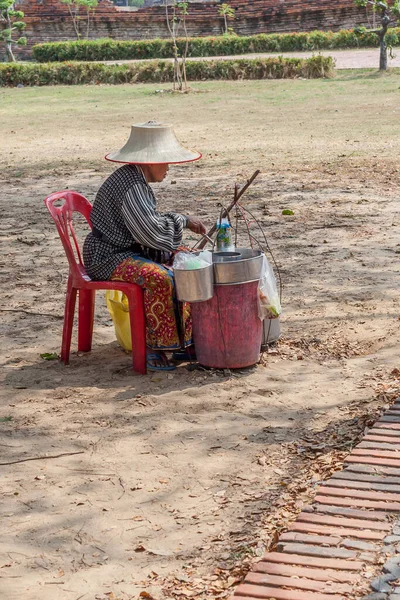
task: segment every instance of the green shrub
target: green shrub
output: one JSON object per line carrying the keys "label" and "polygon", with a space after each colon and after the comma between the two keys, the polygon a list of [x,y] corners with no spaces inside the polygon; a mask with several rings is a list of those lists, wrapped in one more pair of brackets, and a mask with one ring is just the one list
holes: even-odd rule
{"label": "green shrub", "polygon": [[[189,38],[188,57],[221,56],[265,52],[286,52],[293,51],[371,47],[378,47],[378,37],[364,28],[359,28],[352,30],[342,30],[337,32],[325,31],[314,31],[309,33],[263,34],[251,36],[226,36]],[[159,39],[132,41],[119,41],[111,39],[101,39],[93,41],[84,40],[68,42],[59,42],[40,44],[33,47],[33,58],[39,62],[62,62],[68,60],[93,61],[168,58],[173,56],[172,41],[163,39]],[[393,28],[388,35],[388,40],[391,45],[400,45],[400,28]],[[182,53],[186,41],[180,38],[178,45]]]}
{"label": "green shrub", "polygon": [[[22,64],[16,63],[0,64],[0,87],[21,85],[28,86],[59,85],[144,83],[148,82],[161,83],[169,83],[173,81],[173,61],[152,61],[146,62],[131,63],[120,65],[107,65],[100,63],[73,62],[36,64],[38,63]],[[188,80],[195,81],[217,79],[225,80],[294,78],[298,77],[311,78],[331,77],[334,73],[334,60],[330,57],[317,56],[307,59],[285,58],[281,57],[262,59],[246,59],[203,61],[188,61],[186,67]]]}

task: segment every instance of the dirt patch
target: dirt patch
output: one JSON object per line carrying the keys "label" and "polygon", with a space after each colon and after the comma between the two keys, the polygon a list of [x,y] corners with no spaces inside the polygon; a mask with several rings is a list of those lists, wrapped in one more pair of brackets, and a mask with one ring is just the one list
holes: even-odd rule
{"label": "dirt patch", "polygon": [[[53,129],[55,143],[23,146],[23,131],[7,129],[8,154],[1,157],[7,179],[0,184],[2,215],[2,350],[1,463],[23,461],[2,466],[5,502],[2,511],[0,578],[8,599],[89,600],[177,597],[204,598],[228,596],[251,560],[256,560],[275,540],[277,534],[312,496],[316,483],[340,466],[342,458],[383,406],[399,393],[398,361],[400,347],[398,282],[399,226],[397,137],[382,158],[377,151],[387,143],[379,134],[379,119],[374,112],[382,103],[381,81],[375,81],[365,104],[370,106],[367,119],[337,100],[347,120],[352,113],[356,128],[375,131],[364,137],[363,154],[356,153],[357,141],[346,142],[344,125],[325,138],[326,154],[320,151],[328,115],[316,122],[313,116],[329,110],[332,88],[315,88],[314,113],[308,113],[301,82],[296,82],[297,101],[285,94],[287,83],[261,88],[255,83],[231,99],[229,115],[221,99],[221,84],[188,101],[208,105],[210,117],[194,112],[185,132],[207,156],[202,164],[172,168],[168,180],[157,188],[160,206],[201,215],[212,225],[220,204],[231,198],[234,180],[241,182],[262,164],[262,174],[246,196],[245,204],[262,222],[281,269],[284,286],[283,338],[255,368],[229,374],[180,367],[175,374],[132,375],[129,357],[117,345],[103,298],[98,295],[93,353],[73,356],[69,368],[40,358],[41,353],[59,351],[67,270],[61,244],[41,201],[49,192],[65,188],[77,189],[92,199],[110,167],[97,160],[100,121],[91,117],[91,102],[101,91],[86,89],[86,107],[69,91],[52,90],[54,104],[62,93],[61,113],[50,108],[45,125],[30,91],[21,106],[21,121],[31,141],[41,133],[47,142]],[[269,141],[252,125],[250,141],[238,113],[258,107],[261,91],[281,113],[282,127],[276,122],[269,131],[272,149],[263,159]],[[84,148],[85,165],[75,159],[70,145],[63,153],[63,137],[76,135],[78,125],[88,131],[75,142]],[[177,98],[161,98],[163,119],[178,122]],[[387,128],[398,128],[396,95],[386,97]],[[102,136],[113,138],[121,113],[113,122],[102,121]],[[8,91],[5,113],[12,115],[11,101],[21,90]],[[287,121],[301,117],[303,126],[293,127],[291,144]],[[143,85],[141,94],[154,110],[154,98]],[[101,89],[106,107],[116,90]],[[220,135],[230,130],[237,131],[225,144]],[[78,115],[68,128],[68,112]],[[293,209],[294,216],[281,215],[284,208]],[[50,91],[41,91],[51,106]],[[316,137],[303,134],[313,129]]]}

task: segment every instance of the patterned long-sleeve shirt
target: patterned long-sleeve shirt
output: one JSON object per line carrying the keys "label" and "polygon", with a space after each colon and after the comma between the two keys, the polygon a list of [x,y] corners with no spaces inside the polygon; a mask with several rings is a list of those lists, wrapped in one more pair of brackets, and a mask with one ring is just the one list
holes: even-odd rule
{"label": "patterned long-sleeve shirt", "polygon": [[108,280],[117,266],[125,259],[137,255],[144,256],[161,263],[166,253],[171,253],[180,246],[184,228],[187,222],[186,216],[176,213],[160,214],[156,209],[156,199],[139,166],[126,164],[115,171],[101,186],[96,196],[91,213],[91,221],[94,232],[87,236],[83,249],[83,259],[88,276],[94,280]]}

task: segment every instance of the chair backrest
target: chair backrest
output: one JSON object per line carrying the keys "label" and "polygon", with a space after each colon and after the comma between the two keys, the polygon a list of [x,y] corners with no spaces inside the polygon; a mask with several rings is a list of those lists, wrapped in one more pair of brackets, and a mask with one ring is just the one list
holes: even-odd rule
{"label": "chair backrest", "polygon": [[[88,200],[82,195],[76,192],[68,190],[63,191],[54,193],[45,198],[44,202],[50,213],[55,223],[63,245],[69,263],[70,273],[74,278],[89,280],[84,268],[81,253],[73,224],[73,213],[76,212],[82,214],[91,228],[90,217],[92,206]],[[61,206],[54,206],[57,201],[65,201]],[[78,260],[76,259],[72,242],[73,241]]]}

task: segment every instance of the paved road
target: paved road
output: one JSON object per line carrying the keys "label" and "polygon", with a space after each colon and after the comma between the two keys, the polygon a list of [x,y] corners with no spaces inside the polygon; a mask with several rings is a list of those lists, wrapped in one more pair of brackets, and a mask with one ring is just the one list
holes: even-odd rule
{"label": "paved road", "polygon": [[[327,56],[332,56],[336,61],[336,69],[370,68],[379,69],[379,49],[361,49],[359,50],[345,50],[321,51],[320,54]],[[251,54],[230,56],[210,57],[192,58],[189,60],[217,60],[241,58],[265,58],[279,56],[279,53],[263,53],[261,54]],[[295,52],[291,53],[280,53],[286,57],[306,58],[312,56],[316,52]],[[388,67],[400,67],[400,49],[394,49],[395,59],[389,59]],[[107,64],[121,64],[137,61],[120,60],[122,61],[103,61]]]}

